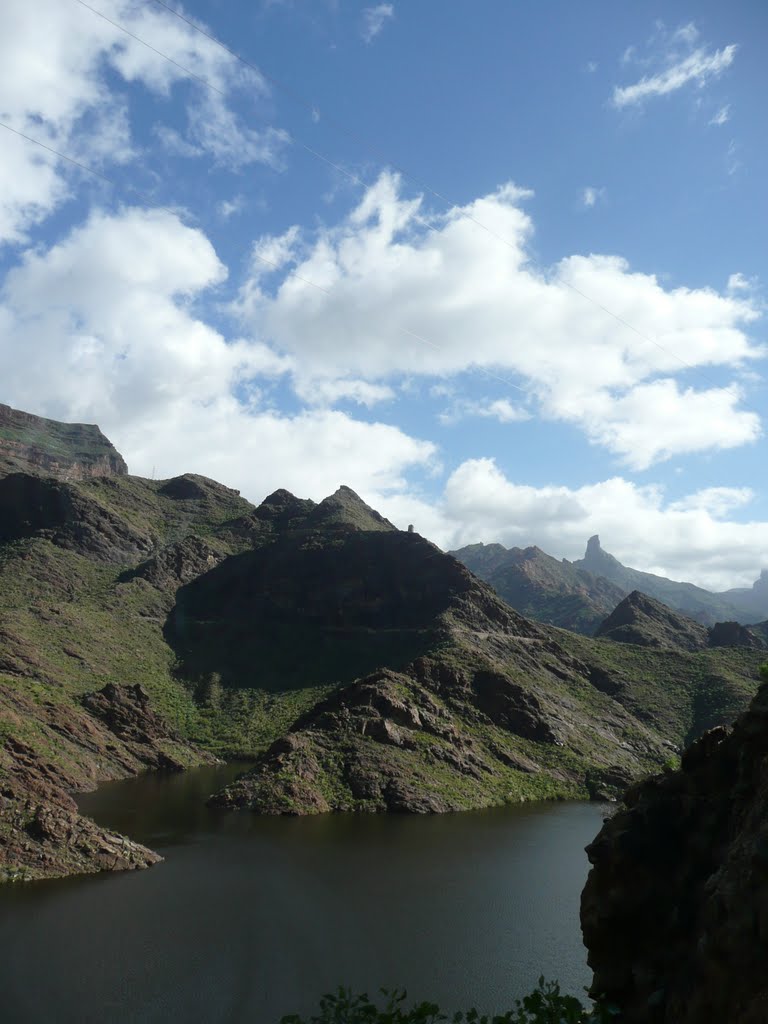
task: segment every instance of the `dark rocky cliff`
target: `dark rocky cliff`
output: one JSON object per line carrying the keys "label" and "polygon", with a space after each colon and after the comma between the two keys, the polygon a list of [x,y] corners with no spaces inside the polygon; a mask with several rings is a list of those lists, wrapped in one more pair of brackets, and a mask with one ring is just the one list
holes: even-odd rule
{"label": "dark rocky cliff", "polygon": [[582,899],[582,927],[594,976],[593,992],[603,993],[622,1010],[626,1024],[757,1024],[768,1022],[768,976],[764,968],[768,951],[768,685],[764,685],[732,730],[717,728],[704,735],[684,753],[681,770],[653,777],[630,788],[620,811],[610,819],[587,850],[592,867]]}
{"label": "dark rocky cliff", "polygon": [[128,470],[124,459],[96,425],[61,423],[14,409],[0,403],[0,475],[13,472],[23,472],[55,477],[67,481],[126,474]]}

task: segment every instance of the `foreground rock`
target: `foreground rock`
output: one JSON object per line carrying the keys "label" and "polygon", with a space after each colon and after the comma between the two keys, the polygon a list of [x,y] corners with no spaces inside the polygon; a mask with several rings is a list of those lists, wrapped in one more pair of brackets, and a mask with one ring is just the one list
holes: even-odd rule
{"label": "foreground rock", "polygon": [[148,696],[141,686],[119,686],[112,684],[84,698],[81,709],[64,700],[39,702],[19,687],[0,685],[0,723],[4,729],[0,753],[0,880],[23,880],[90,872],[144,868],[162,859],[156,853],[81,816],[71,794],[92,789],[100,782],[123,778],[150,769],[178,770],[213,759],[181,742],[151,708]]}
{"label": "foreground rock", "polygon": [[768,941],[768,688],[765,684],[731,731],[721,727],[702,736],[683,756],[681,770],[638,783],[627,792],[623,809],[607,822],[587,851],[593,866],[582,899],[582,927],[594,975],[593,992],[604,993],[622,1009],[627,1024],[700,1024],[764,1024],[768,1017],[768,976],[765,971]]}

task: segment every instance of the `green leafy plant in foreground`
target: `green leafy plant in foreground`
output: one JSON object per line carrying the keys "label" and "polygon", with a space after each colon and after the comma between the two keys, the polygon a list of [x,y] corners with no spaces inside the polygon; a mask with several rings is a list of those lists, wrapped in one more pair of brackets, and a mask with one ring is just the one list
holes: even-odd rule
{"label": "green leafy plant in foreground", "polygon": [[381,991],[386,1003],[381,1008],[375,1005],[366,994],[353,995],[351,991],[341,988],[334,994],[323,996],[320,1001],[320,1014],[306,1020],[298,1015],[282,1017],[281,1024],[438,1024],[445,1021],[454,1024],[606,1024],[619,1021],[619,1010],[602,1004],[588,1010],[576,997],[561,994],[558,982],[547,982],[541,977],[537,988],[521,1000],[517,1000],[514,1009],[498,1015],[480,1015],[476,1009],[457,1013],[451,1017],[443,1013],[437,1005],[429,1002],[422,1002],[410,1008],[405,1007],[406,993]]}

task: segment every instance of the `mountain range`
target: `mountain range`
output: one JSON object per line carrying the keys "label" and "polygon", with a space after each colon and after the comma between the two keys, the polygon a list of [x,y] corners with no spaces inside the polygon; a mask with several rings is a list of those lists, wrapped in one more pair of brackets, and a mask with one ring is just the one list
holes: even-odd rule
{"label": "mountain range", "polygon": [[625,566],[601,547],[599,537],[594,535],[588,541],[584,558],[572,562],[556,559],[536,547],[507,549],[499,544],[473,544],[451,553],[493,587],[505,601],[523,613],[544,622],[592,635],[620,600],[635,589],[708,626],[728,620],[750,625],[768,619],[768,570],[763,570],[751,588],[736,588],[716,594],[689,583],[676,581]]}
{"label": "mountain range", "polygon": [[[211,800],[220,806],[291,815],[343,810],[437,812],[542,798],[605,798],[618,794],[633,779],[674,760],[684,743],[739,714],[755,691],[765,651],[759,634],[722,647],[697,623],[665,621],[631,595],[621,622],[595,639],[524,617],[459,561],[414,532],[400,531],[344,485],[319,504],[278,489],[257,507],[226,486],[191,473],[160,482],[134,477],[98,428],[64,425],[17,413],[0,478],[0,869],[11,879],[148,865],[157,855],[78,816],[72,793],[150,768],[180,769],[219,757],[254,758],[254,768]],[[591,599],[612,603],[609,590],[597,582]]]}

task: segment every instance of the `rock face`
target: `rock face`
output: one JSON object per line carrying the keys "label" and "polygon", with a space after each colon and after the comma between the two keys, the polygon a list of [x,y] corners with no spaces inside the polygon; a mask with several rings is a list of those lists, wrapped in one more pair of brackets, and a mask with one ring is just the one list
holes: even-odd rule
{"label": "rock face", "polygon": [[474,544],[452,552],[454,556],[494,588],[501,598],[521,613],[542,622],[590,635],[625,596],[625,591],[602,577],[579,569],[566,560],[558,561],[536,547],[506,549],[498,544]]}
{"label": "rock face", "polygon": [[95,425],[61,423],[13,409],[0,403],[0,475],[12,472],[24,472],[53,477],[66,481],[84,480],[88,478],[126,474],[128,470],[123,458]]}
{"label": "rock face", "polygon": [[768,938],[768,687],[764,685],[732,730],[718,728],[702,736],[683,756],[681,769],[637,784],[627,791],[622,809],[607,822],[587,851],[592,867],[582,899],[582,928],[594,974],[593,993],[605,993],[622,1011],[627,1024],[694,1024],[763,1024],[768,1018],[768,977],[765,972]]}
{"label": "rock face", "polygon": [[709,645],[715,647],[744,647],[752,649],[766,649],[767,645],[764,639],[757,630],[745,627],[737,622],[721,622],[714,625],[709,631]]}

